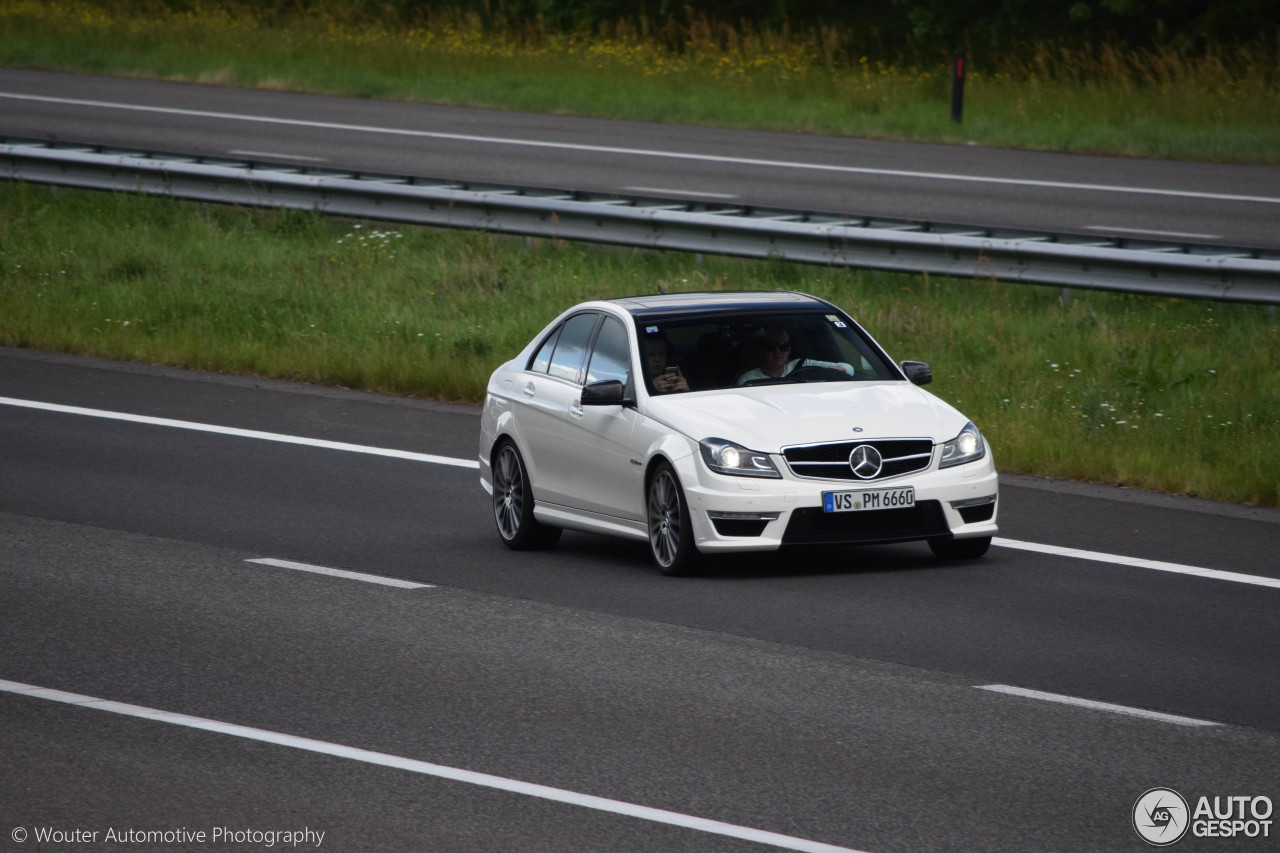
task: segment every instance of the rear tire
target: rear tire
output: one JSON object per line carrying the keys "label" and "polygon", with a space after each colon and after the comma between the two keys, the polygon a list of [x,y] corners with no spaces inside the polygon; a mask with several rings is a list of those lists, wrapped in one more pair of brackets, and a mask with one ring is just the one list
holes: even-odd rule
{"label": "rear tire", "polygon": [[692,571],[699,555],[693,540],[693,533],[688,508],[678,478],[669,464],[664,462],[659,464],[649,482],[647,493],[647,513],[650,550],[655,563],[662,572],[669,576],[687,575]]}
{"label": "rear tire", "polygon": [[927,540],[929,545],[936,557],[945,560],[975,559],[984,555],[991,545],[992,537],[983,537],[960,539],[944,537]]}
{"label": "rear tire", "polygon": [[511,441],[505,439],[494,454],[492,468],[494,517],[500,538],[510,548],[517,551],[549,548],[555,544],[562,532],[560,528],[546,526],[537,521],[533,514],[534,502],[526,467],[519,451]]}

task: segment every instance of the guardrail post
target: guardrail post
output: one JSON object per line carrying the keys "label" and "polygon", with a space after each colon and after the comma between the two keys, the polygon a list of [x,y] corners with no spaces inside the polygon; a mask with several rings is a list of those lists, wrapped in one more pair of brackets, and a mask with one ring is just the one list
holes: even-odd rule
{"label": "guardrail post", "polygon": [[951,101],[951,117],[954,123],[960,124],[962,120],[964,80],[966,71],[965,66],[965,52],[961,51],[956,54],[953,69],[953,83]]}

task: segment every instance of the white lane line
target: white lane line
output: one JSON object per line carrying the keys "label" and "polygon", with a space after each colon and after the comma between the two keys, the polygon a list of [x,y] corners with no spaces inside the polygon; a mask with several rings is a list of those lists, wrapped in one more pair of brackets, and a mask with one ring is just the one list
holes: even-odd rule
{"label": "white lane line", "polygon": [[1172,563],[1128,557],[1098,552],[1006,539],[996,537],[991,542],[997,546],[1058,556],[1074,558],[1187,575],[1274,588],[1280,588],[1280,579],[1245,574]]}
{"label": "white lane line", "polygon": [[263,157],[292,160],[304,162],[328,162],[328,158],[307,156],[292,154],[246,150],[229,150],[227,153],[234,156],[253,157]]}
{"label": "white lane line", "polygon": [[855,850],[766,831],[546,786],[323,741],[123,703],[0,679],[0,691],[206,731],[362,762],[631,817],[806,853],[860,853]]}
{"label": "white lane line", "polygon": [[1100,225],[1085,226],[1086,230],[1105,232],[1111,232],[1159,237],[1197,239],[1222,239],[1222,235],[1185,232],[1168,231],[1141,229]]}
{"label": "white lane line", "polygon": [[420,583],[399,579],[319,566],[297,562],[268,558],[245,559],[246,562],[296,570],[406,589],[434,588],[434,585]]}
{"label": "white lane line", "polygon": [[1114,704],[1000,684],[978,685],[978,689],[1035,699],[1140,717],[1178,725],[1199,727],[1220,726],[1221,723],[1174,715]]}
{"label": "white lane line", "polygon": [[209,433],[366,454],[471,469],[479,469],[478,461],[332,441],[163,418],[136,415],[125,413],[48,403],[4,397],[0,397],[0,404],[24,408],[107,419]]}
{"label": "white lane line", "polygon": [[609,146],[505,138],[282,118],[244,114],[162,107],[102,101],[0,92],[0,98],[121,110],[366,133],[583,152],[615,154],[777,168],[821,171],[846,174],[857,174],[1097,192],[1106,192],[1210,200],[1280,204],[1280,197],[1231,194],[1039,180],[989,177],[960,174],[845,166]]}

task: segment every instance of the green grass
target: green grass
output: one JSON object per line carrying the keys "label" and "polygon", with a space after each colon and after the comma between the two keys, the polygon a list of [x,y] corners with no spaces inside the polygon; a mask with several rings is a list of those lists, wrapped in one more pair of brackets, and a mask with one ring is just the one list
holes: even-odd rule
{"label": "green grass", "polygon": [[0,64],[452,104],[660,121],[855,135],[866,137],[1232,162],[1280,164],[1280,47],[1264,33],[1256,45],[1187,56],[1170,47],[1128,52],[1106,45],[1069,50],[1051,45],[1025,46],[1017,57],[971,56],[963,127],[949,121],[950,70],[946,62],[888,65],[849,53],[852,35],[829,31],[808,35],[690,27],[677,51],[641,29],[620,24],[606,33],[563,35],[525,24],[494,33],[473,20],[439,13],[416,26],[323,14],[286,16],[195,0],[179,13],[159,4],[118,2],[105,7],[80,0],[8,0],[0,6]]}
{"label": "green grass", "polygon": [[1272,506],[1280,505],[1280,323],[1264,307],[1170,300],[1080,291],[1064,307],[1057,289],[707,257],[700,265],[693,256],[535,241],[330,220],[311,213],[245,210],[150,198],[0,183],[0,344],[265,376],[453,400],[479,401],[489,374],[564,308],[581,300],[666,290],[791,288],[831,299],[863,323],[895,359],[921,359],[934,365],[933,392],[964,410],[988,435],[1003,471],[1097,481]]}

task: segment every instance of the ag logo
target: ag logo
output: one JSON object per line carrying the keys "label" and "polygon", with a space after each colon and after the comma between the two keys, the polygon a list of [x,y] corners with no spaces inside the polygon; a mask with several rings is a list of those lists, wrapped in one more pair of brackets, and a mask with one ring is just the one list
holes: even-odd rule
{"label": "ag logo", "polygon": [[1155,846],[1167,846],[1178,842],[1186,833],[1190,823],[1190,816],[1186,801],[1179,793],[1167,788],[1153,788],[1144,793],[1134,804],[1132,819],[1135,830],[1147,842]]}

